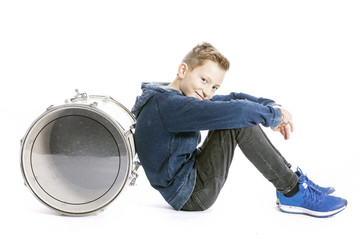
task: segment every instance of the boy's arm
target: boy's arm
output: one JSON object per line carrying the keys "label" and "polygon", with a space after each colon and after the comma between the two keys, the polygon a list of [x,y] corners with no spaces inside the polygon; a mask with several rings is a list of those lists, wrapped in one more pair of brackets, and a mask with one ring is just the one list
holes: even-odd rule
{"label": "boy's arm", "polygon": [[228,95],[217,95],[215,96],[210,100],[215,101],[229,101],[237,99],[244,99],[252,101],[267,106],[272,106],[275,108],[280,108],[282,115],[282,122],[276,127],[272,127],[273,131],[278,131],[283,135],[285,140],[288,140],[290,137],[290,132],[294,132],[294,126],[290,112],[289,112],[274,101],[269,99],[263,98],[257,98],[253,96],[247,94],[239,93],[232,93]]}
{"label": "boy's arm", "polygon": [[224,101],[217,101],[199,100],[194,98],[173,94],[168,98],[166,93],[156,98],[159,111],[165,128],[170,132],[187,132],[204,130],[225,129],[231,129],[249,127],[254,125],[261,124],[267,127],[276,127],[282,122],[281,110],[270,106],[266,106],[256,102],[246,99],[242,100]]}
{"label": "boy's arm", "polygon": [[264,98],[259,98],[252,96],[248,94],[242,93],[237,93],[233,92],[228,95],[216,95],[210,100],[213,101],[222,101],[241,100],[246,100],[251,101],[256,103],[261,104],[265,106],[272,106],[276,104],[276,102],[270,99]]}

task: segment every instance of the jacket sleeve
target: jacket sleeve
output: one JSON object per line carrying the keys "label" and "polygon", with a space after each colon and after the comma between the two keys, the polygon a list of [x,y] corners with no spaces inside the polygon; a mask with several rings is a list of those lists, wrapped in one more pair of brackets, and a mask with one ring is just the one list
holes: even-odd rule
{"label": "jacket sleeve", "polygon": [[248,127],[255,125],[261,124],[266,127],[273,126],[273,127],[278,126],[281,122],[281,110],[270,106],[264,105],[252,100],[256,99],[232,99],[220,101],[199,100],[194,98],[184,96],[179,94],[166,93],[164,94],[158,95],[156,99],[160,116],[165,128],[170,132],[188,132],[204,130],[227,129],[232,129]]}
{"label": "jacket sleeve", "polygon": [[213,101],[222,101],[241,100],[246,100],[261,104],[265,106],[269,106],[278,105],[276,102],[270,99],[264,98],[259,98],[243,93],[239,93],[233,92],[228,95],[216,95],[210,100]]}

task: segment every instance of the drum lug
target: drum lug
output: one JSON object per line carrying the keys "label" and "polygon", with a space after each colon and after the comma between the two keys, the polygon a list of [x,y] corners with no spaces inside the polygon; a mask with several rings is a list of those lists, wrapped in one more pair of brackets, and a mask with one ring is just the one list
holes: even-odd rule
{"label": "drum lug", "polygon": [[50,105],[47,109],[46,107],[46,111],[49,111],[52,107],[53,109],[54,105]]}
{"label": "drum lug", "polygon": [[139,167],[141,166],[141,163],[138,161],[134,161],[134,166],[135,164],[134,168],[131,173],[131,181],[129,185],[131,186],[135,186],[136,185],[136,181],[138,177],[139,176],[137,172]]}
{"label": "drum lug", "polygon": [[57,215],[62,217],[71,216],[68,214],[66,214],[60,211],[56,211],[56,213],[59,214]]}
{"label": "drum lug", "polygon": [[109,96],[104,96],[103,102],[104,101],[106,103],[108,103],[110,101],[111,97]]}
{"label": "drum lug", "polygon": [[90,104],[90,107],[95,108],[99,105],[98,104],[97,102],[94,102]]}
{"label": "drum lug", "polygon": [[128,138],[132,135],[134,135],[134,131],[135,129],[134,125],[135,127],[134,123],[133,126],[132,124],[128,130],[124,132],[125,137]]}
{"label": "drum lug", "polygon": [[132,130],[130,129],[125,132],[124,133],[125,137],[128,138],[129,138],[129,136],[133,134]]}
{"label": "drum lug", "polygon": [[75,93],[76,93],[74,98],[71,98],[70,101],[73,102],[79,100],[85,101],[89,98],[88,97],[87,93],[80,93],[78,89],[75,89]]}

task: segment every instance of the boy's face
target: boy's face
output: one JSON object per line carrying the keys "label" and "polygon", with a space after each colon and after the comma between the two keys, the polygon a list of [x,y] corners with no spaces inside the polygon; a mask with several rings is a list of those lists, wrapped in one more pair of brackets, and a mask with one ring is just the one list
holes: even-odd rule
{"label": "boy's face", "polygon": [[186,97],[193,97],[203,101],[205,99],[210,100],[214,96],[215,92],[220,86],[224,79],[226,71],[220,68],[217,63],[211,61],[207,61],[201,66],[199,66],[190,71],[185,63],[182,63],[179,67],[178,76],[181,80],[179,86],[179,90],[181,90]]}

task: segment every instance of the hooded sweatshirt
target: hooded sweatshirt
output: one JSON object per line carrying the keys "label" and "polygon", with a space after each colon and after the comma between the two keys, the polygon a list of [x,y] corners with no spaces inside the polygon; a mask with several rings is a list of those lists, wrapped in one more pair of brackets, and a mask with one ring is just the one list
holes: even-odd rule
{"label": "hooded sweatshirt", "polygon": [[227,95],[216,95],[210,100],[201,100],[183,95],[181,91],[167,86],[171,83],[155,83],[142,83],[142,95],[137,97],[131,112],[137,117],[135,132],[135,145],[138,156],[148,179],[153,188],[159,191],[165,200],[176,210],[180,210],[192,194],[195,184],[196,176],[195,159],[199,151],[197,147],[201,140],[200,130],[235,129],[249,127],[260,124],[266,127],[276,127],[282,122],[281,109],[271,107],[276,104],[273,100],[255,97],[241,93],[231,93]]}

